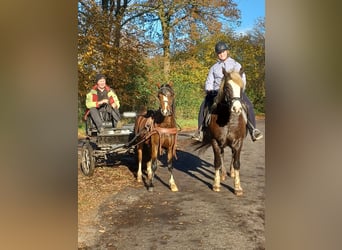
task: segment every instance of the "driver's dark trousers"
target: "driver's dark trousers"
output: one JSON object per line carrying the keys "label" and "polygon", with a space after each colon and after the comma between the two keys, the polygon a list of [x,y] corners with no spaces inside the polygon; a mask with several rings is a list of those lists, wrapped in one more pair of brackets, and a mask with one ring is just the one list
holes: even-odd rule
{"label": "driver's dark trousers", "polygon": [[120,119],[120,114],[118,109],[115,109],[113,108],[109,105],[105,105],[98,108],[94,107],[95,108],[89,108],[91,117],[95,124],[99,132],[103,126],[103,120],[101,117],[100,112],[106,113],[104,112],[106,112],[112,115],[112,116],[114,120],[114,126],[115,128],[117,123]]}
{"label": "driver's dark trousers", "polygon": [[[253,105],[245,93],[244,91],[242,94],[242,100],[247,106],[248,111],[247,114],[247,118],[249,122],[247,123],[247,127],[251,135],[251,132],[252,134],[254,128],[256,128],[256,123],[254,109]],[[201,130],[205,124],[204,125],[205,108],[207,107],[211,107],[212,104],[215,97],[217,93],[215,94],[207,94],[205,98],[200,107],[200,110],[198,116],[198,129]]]}

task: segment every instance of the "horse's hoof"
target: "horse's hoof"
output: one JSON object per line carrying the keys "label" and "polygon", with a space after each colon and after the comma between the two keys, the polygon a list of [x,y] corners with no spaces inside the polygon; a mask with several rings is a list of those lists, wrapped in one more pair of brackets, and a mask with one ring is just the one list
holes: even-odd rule
{"label": "horse's hoof", "polygon": [[221,176],[221,181],[225,181],[226,180],[226,176]]}
{"label": "horse's hoof", "polygon": [[218,192],[220,192],[220,187],[218,187],[214,186],[213,189],[213,191]]}
{"label": "horse's hoof", "polygon": [[243,195],[243,191],[241,190],[234,190],[235,195],[238,196],[242,196]]}
{"label": "horse's hoof", "polygon": [[152,187],[148,187],[148,191],[151,192],[153,192],[154,188]]}
{"label": "horse's hoof", "polygon": [[137,178],[137,182],[140,183],[142,182],[142,178]]}
{"label": "horse's hoof", "polygon": [[173,184],[173,185],[170,186],[171,191],[173,192],[177,192],[178,191],[178,187],[177,186]]}
{"label": "horse's hoof", "polygon": [[235,173],[230,173],[230,175],[228,175],[232,178],[235,178]]}

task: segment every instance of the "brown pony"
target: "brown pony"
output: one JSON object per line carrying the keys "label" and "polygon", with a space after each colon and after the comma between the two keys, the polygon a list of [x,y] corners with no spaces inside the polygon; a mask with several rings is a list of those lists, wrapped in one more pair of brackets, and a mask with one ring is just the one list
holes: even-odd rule
{"label": "brown pony", "polygon": [[153,191],[153,183],[155,172],[157,168],[157,159],[162,153],[164,149],[167,151],[167,165],[170,173],[169,186],[172,191],[178,191],[172,172],[173,168],[173,157],[176,157],[176,148],[177,130],[175,118],[175,94],[170,84],[163,84],[162,86],[158,85],[159,90],[157,96],[158,97],[160,108],[156,111],[149,110],[137,116],[134,130],[139,142],[136,147],[137,151],[138,164],[137,181],[142,183],[142,171],[143,157],[145,158],[147,169],[147,177],[146,184],[149,191]]}
{"label": "brown pony", "polygon": [[243,82],[239,73],[233,72],[231,73],[227,72],[223,69],[224,76],[218,93],[211,108],[211,116],[209,125],[204,132],[204,139],[201,147],[207,148],[211,144],[214,154],[214,160],[215,176],[213,186],[213,191],[220,192],[220,181],[225,179],[227,173],[223,164],[224,158],[224,149],[227,145],[231,148],[232,154],[232,159],[230,165],[230,175],[234,180],[234,191],[237,196],[243,195],[243,191],[240,184],[240,177],[239,173],[240,167],[240,154],[246,134],[246,113],[242,99]]}

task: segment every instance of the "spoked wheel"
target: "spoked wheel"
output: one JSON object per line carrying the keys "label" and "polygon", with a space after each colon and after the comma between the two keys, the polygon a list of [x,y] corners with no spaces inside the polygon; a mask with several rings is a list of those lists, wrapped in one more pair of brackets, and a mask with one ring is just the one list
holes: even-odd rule
{"label": "spoked wheel", "polygon": [[93,155],[93,149],[89,142],[87,142],[83,145],[82,150],[82,154],[81,169],[83,174],[87,176],[92,176],[94,172],[95,166],[95,160]]}

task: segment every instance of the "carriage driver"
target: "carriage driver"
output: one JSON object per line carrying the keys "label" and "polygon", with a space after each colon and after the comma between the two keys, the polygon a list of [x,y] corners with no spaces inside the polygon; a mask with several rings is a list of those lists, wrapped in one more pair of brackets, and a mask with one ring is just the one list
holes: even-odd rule
{"label": "carriage driver", "polygon": [[105,75],[99,73],[96,77],[96,85],[93,86],[91,90],[87,93],[86,98],[86,107],[90,110],[90,114],[96,126],[99,133],[103,133],[104,129],[102,124],[102,120],[100,114],[100,110],[111,114],[114,120],[114,128],[120,119],[120,114],[119,110],[120,104],[119,100],[113,89],[106,85],[106,80]]}
{"label": "carriage driver", "polygon": [[[223,76],[222,68],[224,67],[227,72],[240,72],[242,67],[240,63],[231,58],[229,54],[229,48],[225,42],[219,41],[215,46],[215,51],[219,59],[210,69],[206,80],[205,85],[206,96],[200,107],[198,118],[198,131],[191,137],[195,140],[202,141],[203,137],[204,115],[204,110],[212,105],[215,96],[217,95]],[[248,98],[245,93],[246,82],[246,78],[245,73],[242,73],[242,79],[244,83],[244,87],[242,93],[242,98],[243,102],[247,105],[248,109],[248,118],[247,127],[253,141],[259,140],[263,137],[262,133],[256,128],[256,124],[254,110],[253,105]]]}

